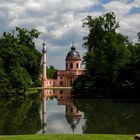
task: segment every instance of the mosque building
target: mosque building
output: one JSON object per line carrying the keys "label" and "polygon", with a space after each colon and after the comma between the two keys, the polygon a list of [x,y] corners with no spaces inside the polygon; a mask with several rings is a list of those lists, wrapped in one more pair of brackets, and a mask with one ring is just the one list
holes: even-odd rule
{"label": "mosque building", "polygon": [[[67,87],[71,86],[73,82],[78,76],[83,74],[84,72],[81,67],[81,58],[79,53],[73,43],[72,47],[71,45],[71,49],[67,54],[65,60],[65,70],[57,70],[57,79],[48,79],[46,75],[46,53],[46,46],[47,45],[43,44],[43,48],[42,52],[43,54],[42,63],[43,67],[42,80],[42,87]],[[54,97],[57,99],[58,103],[58,105],[64,105],[65,107],[65,116],[68,123],[71,127],[73,134],[79,122],[81,117],[81,113],[70,100],[71,98],[70,90],[58,90],[48,89],[46,90],[42,90],[42,119],[43,129],[42,133],[46,133],[47,128],[46,127],[47,122],[46,113],[47,115],[46,105],[47,99],[50,97]]]}
{"label": "mosque building", "polygon": [[81,57],[74,44],[71,46],[71,50],[67,53],[65,60],[65,70],[57,70],[57,79],[48,79],[46,76],[46,47],[44,43],[43,46],[43,51],[42,49],[43,56],[43,60],[42,58],[43,62],[42,61],[43,65],[43,69],[42,82],[42,86],[45,87],[67,87],[71,86],[73,82],[78,76],[83,74],[84,72],[81,67]]}

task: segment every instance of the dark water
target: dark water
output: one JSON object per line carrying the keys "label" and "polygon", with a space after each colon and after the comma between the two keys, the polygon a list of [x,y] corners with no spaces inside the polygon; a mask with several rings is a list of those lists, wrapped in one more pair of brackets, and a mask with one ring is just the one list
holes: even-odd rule
{"label": "dark water", "polygon": [[76,133],[74,134],[91,133],[122,134],[135,134],[140,132],[140,101],[136,102],[122,101],[111,100],[105,99],[80,99],[72,100],[71,97],[70,91],[65,90],[59,91],[61,90],[54,91],[50,90],[46,90],[41,93],[32,94],[25,97],[25,98],[20,96],[15,98],[15,97],[10,98],[6,99],[0,99],[0,134],[59,134],[63,133],[68,134]]}

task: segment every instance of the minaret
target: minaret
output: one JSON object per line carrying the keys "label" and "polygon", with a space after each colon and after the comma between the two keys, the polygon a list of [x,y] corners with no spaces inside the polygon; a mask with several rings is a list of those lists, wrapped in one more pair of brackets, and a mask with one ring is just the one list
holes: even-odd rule
{"label": "minaret", "polygon": [[46,45],[47,44],[43,43],[43,48],[42,52],[43,54],[42,63],[43,67],[42,78],[42,87],[46,87],[47,86],[47,82],[46,71]]}

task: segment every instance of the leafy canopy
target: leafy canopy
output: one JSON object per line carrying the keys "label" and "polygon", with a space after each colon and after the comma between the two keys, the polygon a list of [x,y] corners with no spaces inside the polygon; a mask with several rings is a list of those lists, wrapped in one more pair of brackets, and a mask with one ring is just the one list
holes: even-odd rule
{"label": "leafy canopy", "polygon": [[[28,30],[24,28],[22,28],[16,27],[16,28],[12,33],[8,32],[4,32],[2,36],[0,38],[0,75],[2,80],[1,81],[1,88],[0,95],[6,94],[7,92],[11,93],[11,89],[17,91],[23,91],[27,89],[28,87],[33,86],[37,86],[38,82],[38,79],[40,70],[41,54],[35,47],[34,39],[38,38],[38,37],[40,33],[38,30],[34,29]],[[7,81],[6,84],[5,83],[4,85],[5,81]]]}

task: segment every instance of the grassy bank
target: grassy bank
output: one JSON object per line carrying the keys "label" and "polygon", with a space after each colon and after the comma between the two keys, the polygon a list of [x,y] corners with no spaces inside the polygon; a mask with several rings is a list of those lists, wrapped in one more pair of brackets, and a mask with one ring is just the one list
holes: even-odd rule
{"label": "grassy bank", "polygon": [[97,135],[99,134],[95,134],[91,135],[90,134],[86,135],[15,135],[11,136],[13,135],[7,136],[0,136],[0,140],[132,140],[134,139],[134,135],[112,135],[106,134],[108,135],[101,134]]}

